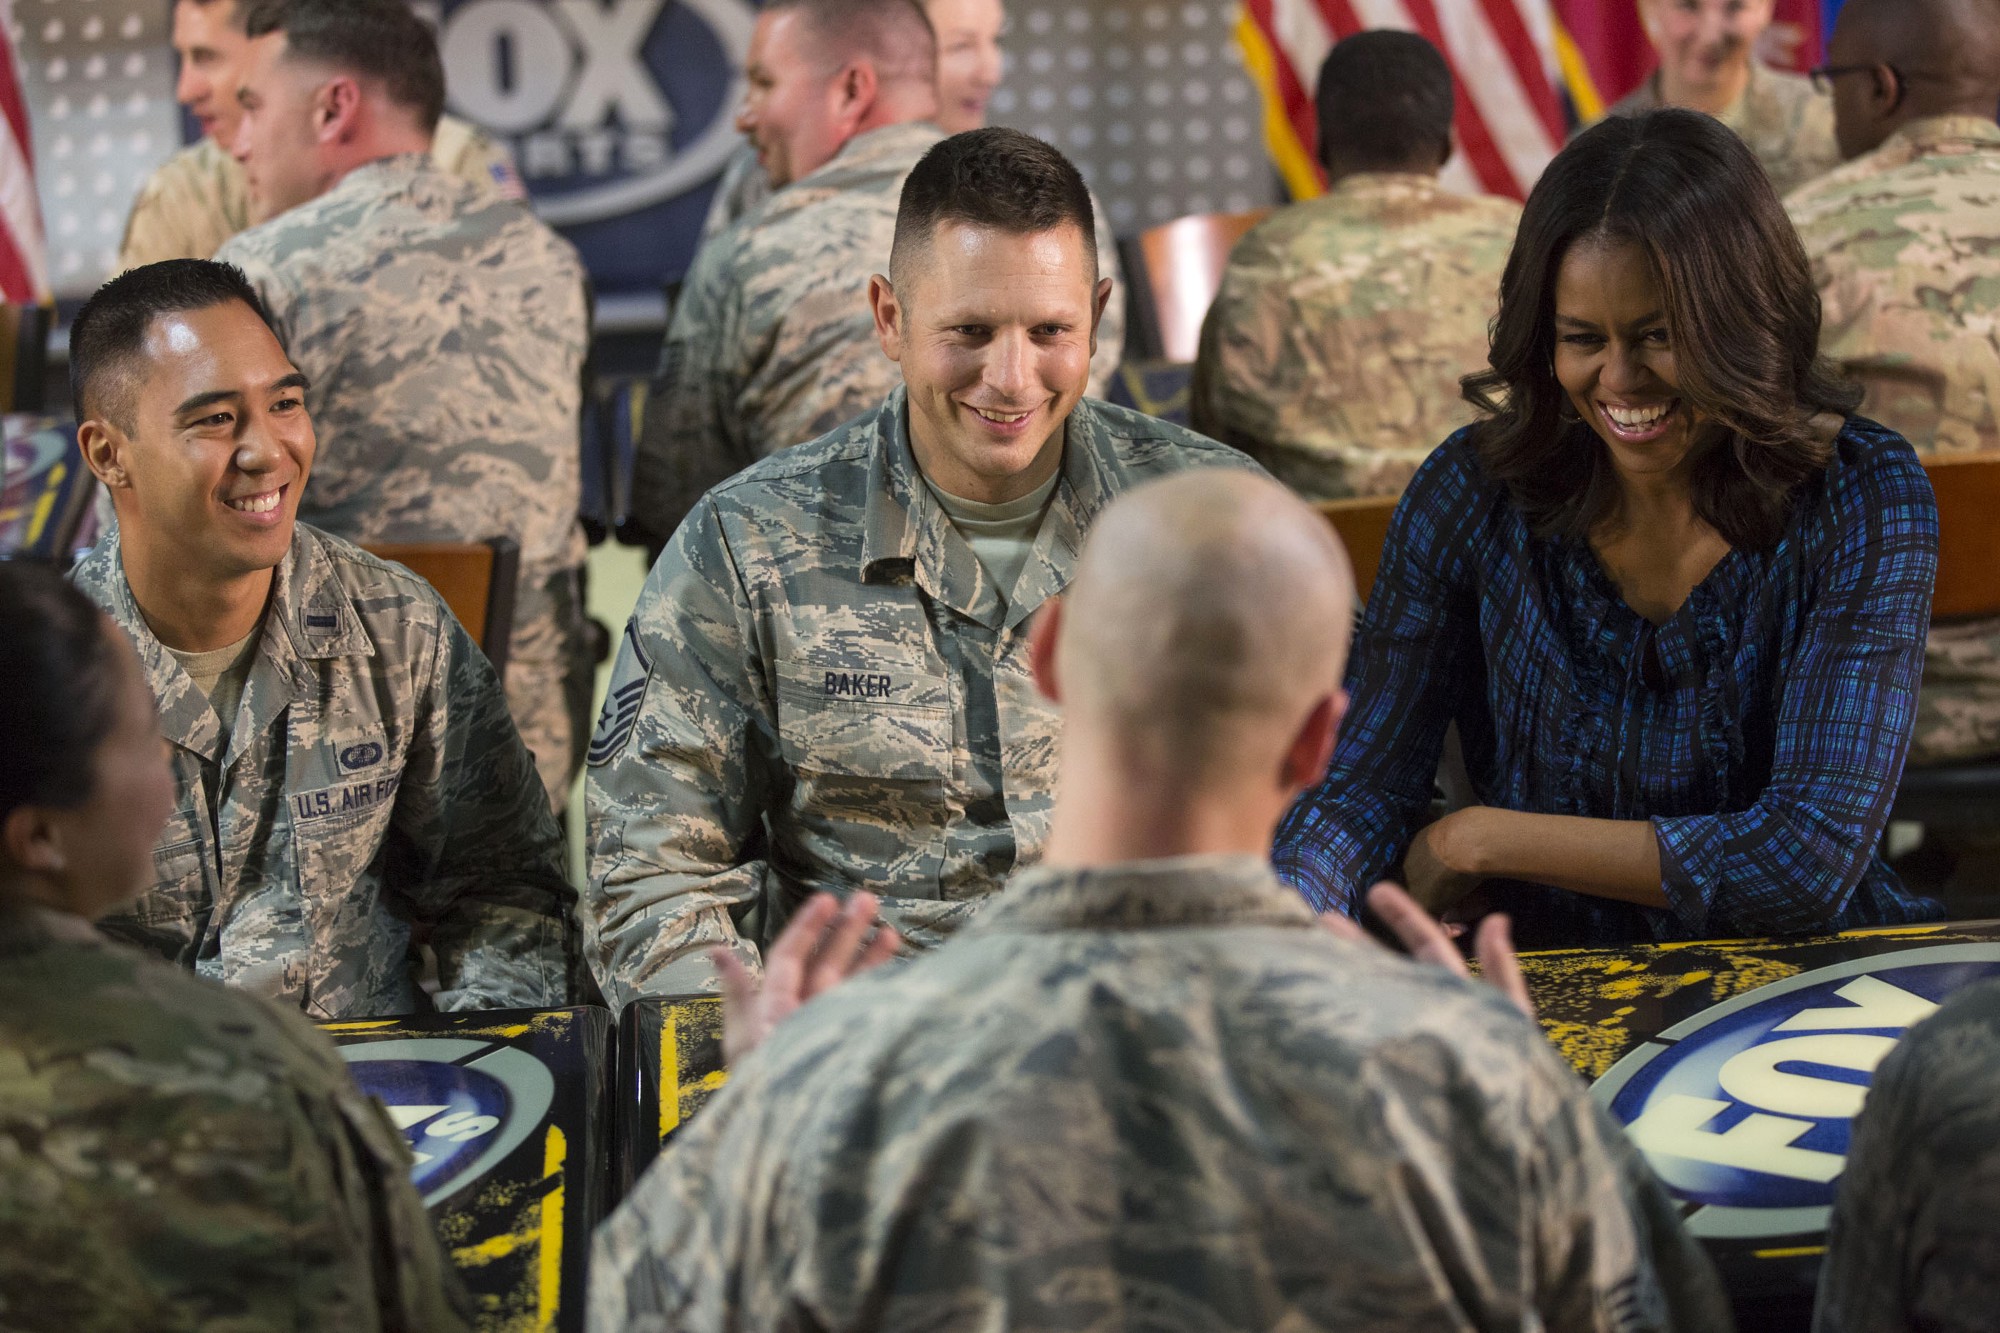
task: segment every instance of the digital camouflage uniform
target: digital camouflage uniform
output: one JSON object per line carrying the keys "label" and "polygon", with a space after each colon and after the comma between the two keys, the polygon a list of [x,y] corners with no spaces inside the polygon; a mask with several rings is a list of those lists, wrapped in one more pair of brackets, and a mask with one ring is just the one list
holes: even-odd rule
{"label": "digital camouflage uniform", "polygon": [[428,1008],[415,979],[416,930],[424,927],[438,967],[438,1009],[541,1008],[568,1003],[574,893],[565,880],[561,839],[488,663],[429,586],[410,572],[300,524],[276,578],[226,753],[210,702],[147,626],[124,577],[118,535],[108,537],[79,565],[75,582],[131,636],[159,705],[175,777],[178,804],[154,852],[156,881],[131,908],[104,921],[105,930],[209,976],[276,999],[323,1020],[405,1014]]}
{"label": "digital camouflage uniform", "polygon": [[1532,1024],[1492,992],[1368,945],[1334,939],[1259,857],[1215,856],[1132,863],[1096,870],[1029,869],[945,949],[843,984],[780,1025],[658,1160],[594,1238],[589,1326],[594,1330],[1073,1330],[1567,1330],[1728,1330],[1731,1320],[1713,1271],[1640,1156]]}
{"label": "digital camouflage uniform", "polygon": [[[1737,102],[1716,118],[1740,136],[1763,167],[1780,197],[1835,167],[1841,160],[1834,137],[1831,96],[1818,94],[1807,77],[1770,68],[1753,58],[1746,90]],[[1609,115],[1635,115],[1661,108],[1658,72],[1610,109]]]}
{"label": "digital camouflage uniform", "polygon": [[412,1183],[408,1148],[379,1105],[357,1091],[333,1045],[295,1014],[193,977],[104,939],[78,918],[40,912],[0,920],[0,1238],[0,1329],[104,1333],[207,1333],[318,1329],[357,1333],[464,1330],[468,1308]]}
{"label": "digital camouflage uniform", "polygon": [[584,917],[588,956],[608,999],[702,991],[715,983],[705,946],[730,942],[749,961],[811,892],[869,890],[883,897],[883,915],[917,946],[935,944],[1044,843],[1052,797],[1058,712],[1031,683],[1027,644],[1028,617],[1069,583],[1087,527],[1110,500],[1148,478],[1203,465],[1253,466],[1238,453],[1155,419],[1085,398],[1069,416],[1060,480],[1017,585],[1004,597],[921,479],[908,444],[905,390],[897,389],[876,413],[752,467],[705,496],[652,570],[622,642],[586,775],[593,861]]}
{"label": "digital camouflage uniform", "polygon": [[[1100,278],[1112,278],[1114,286],[1098,329],[1098,345],[1092,357],[1088,393],[1094,397],[1104,398],[1121,359],[1125,334],[1125,305],[1127,298],[1119,262],[1116,239],[1105,221],[1105,214],[1093,195],[1092,206]],[[704,221],[700,240],[703,245],[758,208],[771,196],[767,175],[758,161],[754,145],[744,142],[725,166]]]}
{"label": "digital camouflage uniform", "polygon": [[[773,194],[754,212],[701,246],[672,313],[657,379],[647,404],[635,469],[632,510],[637,525],[663,542],[709,487],[770,453],[811,440],[873,407],[902,380],[898,367],[881,352],[867,295],[871,275],[888,272],[901,187],[910,170],[944,135],[928,122],[911,122],[856,135],[828,163]],[[1114,290],[1092,361],[1092,393],[1115,371],[1123,336],[1122,293]],[[1115,245],[1100,227],[1100,276],[1115,276]]]}
{"label": "digital camouflage uniform", "polygon": [[[211,258],[224,242],[251,226],[251,210],[244,170],[225,148],[208,137],[177,152],[151,174],[136,198],[128,220],[118,262],[119,271],[173,258]],[[525,191],[506,148],[466,121],[447,115],[439,119],[431,154],[442,169],[508,198],[525,199]]]}
{"label": "digital camouflage uniform", "polygon": [[[1878,147],[1786,200],[1810,259],[1822,302],[1822,351],[1867,388],[1862,411],[1905,435],[1921,453],[2000,450],[2000,124],[1976,117],[1938,117],[1907,124]],[[2000,620],[1940,625],[1931,632],[1910,758],[1916,764],[1964,761],[2000,753]]]}
{"label": "digital camouflage uniform", "polygon": [[1475,418],[1460,394],[1459,377],[1485,367],[1501,277],[1521,210],[1512,200],[1451,194],[1429,175],[1364,172],[1341,179],[1326,195],[1281,209],[1236,244],[1204,324],[1190,402],[1195,429],[1244,450],[1309,500],[1400,494],[1418,465],[1446,437]]}
{"label": "digital camouflage uniform", "polygon": [[1994,1327],[2000,1300],[2000,1061],[2000,984],[1985,982],[1957,992],[1934,1014],[1914,1027],[1878,1067],[1859,1116],[1836,1199],[1815,1310],[1815,1333],[1984,1333]]}
{"label": "digital camouflage uniform", "polygon": [[475,542],[508,535],[520,542],[520,576],[505,678],[509,705],[555,807],[564,805],[581,752],[588,707],[575,683],[584,674],[580,577],[586,547],[579,523],[581,366],[589,340],[585,274],[573,247],[516,202],[501,200],[440,171],[421,154],[374,161],[350,172],[327,193],[229,242],[216,257],[241,266],[261,294],[292,360],[311,382],[305,398],[320,441],[311,477],[300,501],[300,518],[355,542]]}

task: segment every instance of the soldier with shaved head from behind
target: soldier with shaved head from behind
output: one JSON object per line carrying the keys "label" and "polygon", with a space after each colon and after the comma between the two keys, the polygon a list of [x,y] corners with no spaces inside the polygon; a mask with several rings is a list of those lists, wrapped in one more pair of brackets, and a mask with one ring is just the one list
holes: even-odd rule
{"label": "soldier with shaved head from behind", "polygon": [[[1110,505],[1093,528],[1072,585],[1036,622],[1030,655],[1036,687],[1063,707],[1058,786],[1047,850],[967,930],[935,952],[824,991],[771,1031],[596,1235],[590,1309],[592,1329],[1154,1330],[1411,1328],[1726,1329],[1730,1321],[1713,1273],[1644,1164],[1529,1019],[1501,920],[1482,928],[1482,962],[1515,1003],[1439,968],[1390,956],[1343,921],[1329,929],[1271,871],[1267,850],[1280,815],[1325,769],[1345,701],[1339,685],[1355,597],[1345,558],[1322,519],[1268,477],[1202,470],[1143,485]],[[1373,899],[1430,958],[1457,959],[1409,898],[1385,885]],[[855,937],[836,930],[819,951],[851,952]]]}

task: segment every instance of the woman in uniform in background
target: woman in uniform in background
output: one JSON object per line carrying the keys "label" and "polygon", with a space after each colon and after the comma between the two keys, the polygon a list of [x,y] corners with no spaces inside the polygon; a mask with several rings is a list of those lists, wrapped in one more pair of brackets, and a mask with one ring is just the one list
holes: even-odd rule
{"label": "woman in uniform in background", "polygon": [[153,882],[152,850],[172,805],[174,788],[151,694],[133,649],[113,624],[53,571],[19,562],[0,563],[0,1326],[128,1333],[220,1327],[463,1330],[464,1302],[412,1183],[402,1135],[352,1083],[335,1048],[300,1016],[106,940],[90,924]]}
{"label": "woman in uniform in background", "polygon": [[[1351,705],[1330,774],[1280,826],[1275,863],[1318,906],[1356,913],[1360,893],[1402,861],[1410,890],[1435,912],[1505,908],[1526,947],[1812,932],[1937,918],[1940,905],[1907,892],[1878,852],[1912,730],[1936,558],[1937,514],[1921,465],[1903,437],[1851,413],[1860,396],[1818,359],[1819,305],[1802,248],[1762,170],[1737,138],[1705,115],[1671,110],[1603,121],[1568,145],[1533,189],[1504,276],[1488,371],[1466,378],[1465,393],[1486,418],[1449,438],[1419,470],[1394,517],[1347,675]],[[1478,803],[1424,826],[1446,725],[1456,720]]]}

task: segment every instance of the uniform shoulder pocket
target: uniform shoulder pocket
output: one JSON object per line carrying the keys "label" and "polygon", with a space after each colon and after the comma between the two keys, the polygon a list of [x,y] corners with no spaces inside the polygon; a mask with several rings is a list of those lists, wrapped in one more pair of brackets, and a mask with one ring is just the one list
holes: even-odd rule
{"label": "uniform shoulder pocket", "polygon": [[801,771],[900,780],[940,780],[951,771],[954,720],[949,677],[912,670],[901,664],[880,664],[858,667],[825,660],[793,659],[777,663],[779,745],[788,765]]}

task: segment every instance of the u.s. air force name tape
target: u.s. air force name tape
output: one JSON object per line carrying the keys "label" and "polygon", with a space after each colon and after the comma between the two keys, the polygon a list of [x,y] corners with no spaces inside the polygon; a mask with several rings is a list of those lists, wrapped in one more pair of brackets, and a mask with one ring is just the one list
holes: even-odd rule
{"label": "u.s. air force name tape", "polygon": [[1704,1238],[1750,1240],[1824,1231],[1857,1114],[1874,1070],[1903,1034],[1958,988],[2000,974],[2000,943],[1966,943],[1913,949],[1820,968],[1767,985],[1705,1010],[1630,1051],[1593,1086],[1593,1095],[1617,1117],[1670,1192],[1690,1209],[1686,1218],[1690,1233]]}

